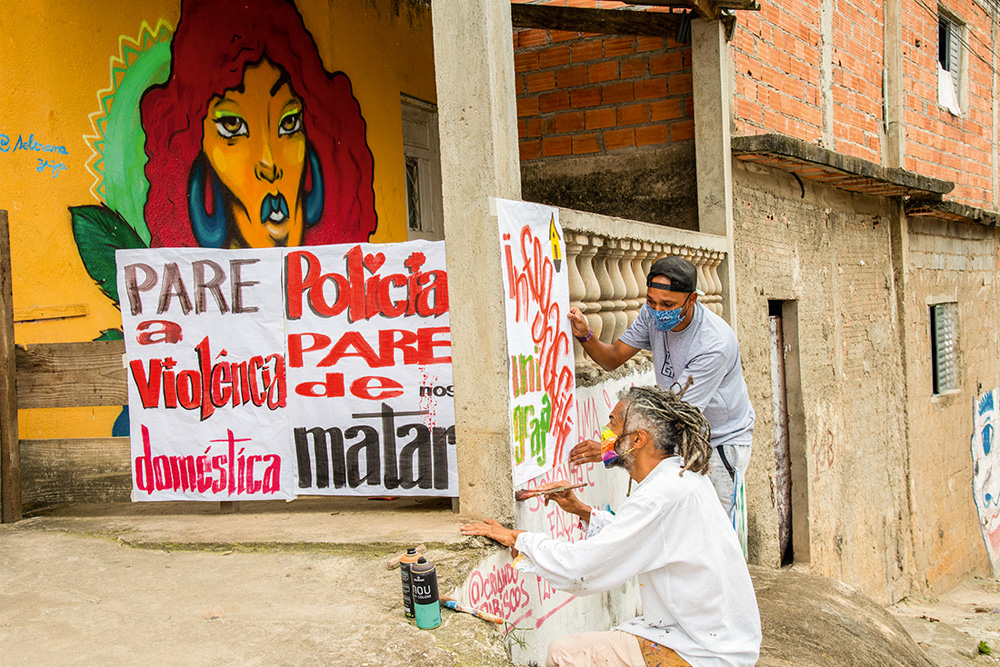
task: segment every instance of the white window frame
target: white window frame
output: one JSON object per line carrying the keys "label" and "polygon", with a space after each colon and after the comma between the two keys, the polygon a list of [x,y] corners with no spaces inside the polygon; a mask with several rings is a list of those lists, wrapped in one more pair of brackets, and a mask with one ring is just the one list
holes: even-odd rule
{"label": "white window frame", "polygon": [[[943,8],[939,8],[938,37],[938,103],[956,116],[963,115],[967,108],[968,96],[967,76],[968,62],[967,46],[968,42],[968,29],[965,23]],[[948,67],[944,67],[942,63],[941,51],[943,47],[948,49],[946,60]],[[941,33],[943,26],[947,28],[946,37],[948,44],[942,45]]]}
{"label": "white window frame", "polygon": [[[434,104],[403,94],[401,100],[404,163],[403,188],[406,210],[406,227],[409,240],[443,240],[444,236],[441,185],[441,173],[437,110]],[[410,229],[411,199],[409,195],[407,169],[408,162],[417,167],[417,214],[419,228]]]}

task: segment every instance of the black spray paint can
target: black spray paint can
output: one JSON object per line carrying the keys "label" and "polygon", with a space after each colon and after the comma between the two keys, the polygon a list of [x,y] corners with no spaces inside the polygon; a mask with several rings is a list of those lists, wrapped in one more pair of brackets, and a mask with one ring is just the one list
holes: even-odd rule
{"label": "black spray paint can", "polygon": [[404,613],[407,618],[415,618],[414,610],[411,581],[411,565],[416,563],[419,557],[415,548],[408,548],[406,553],[400,559],[400,565],[402,586]]}
{"label": "black spray paint can", "polygon": [[441,622],[441,618],[438,587],[435,566],[421,556],[410,568],[414,607],[417,626],[422,629],[430,629],[438,627]]}

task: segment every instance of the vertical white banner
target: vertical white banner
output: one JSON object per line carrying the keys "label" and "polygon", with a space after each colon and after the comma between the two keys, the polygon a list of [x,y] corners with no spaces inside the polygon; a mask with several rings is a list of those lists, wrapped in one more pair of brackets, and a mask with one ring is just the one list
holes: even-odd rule
{"label": "vertical white banner", "polygon": [[567,315],[569,304],[568,266],[563,235],[558,219],[558,209],[537,204],[497,199],[496,203],[501,243],[509,365],[508,385],[510,398],[512,431],[512,460],[514,484],[518,486],[544,473],[568,458],[569,450],[577,442],[574,359],[570,325]]}
{"label": "vertical white banner", "polygon": [[366,244],[308,247],[286,251],[285,274],[289,375],[289,408],[298,474],[297,486],[299,494],[458,496],[447,278],[443,242],[416,241],[396,244]]}
{"label": "vertical white banner", "polygon": [[236,500],[294,498],[295,464],[288,432],[285,342],[282,326],[281,249],[228,251],[168,248],[152,250],[117,250],[118,281],[126,349],[134,500]]}

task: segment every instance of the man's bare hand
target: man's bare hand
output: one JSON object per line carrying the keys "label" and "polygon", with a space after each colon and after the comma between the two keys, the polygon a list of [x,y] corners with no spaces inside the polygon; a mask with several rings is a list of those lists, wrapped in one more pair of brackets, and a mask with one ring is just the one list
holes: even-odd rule
{"label": "man's bare hand", "polygon": [[568,318],[570,321],[572,332],[574,336],[581,337],[586,336],[590,330],[588,322],[579,309],[575,307],[571,307],[568,312]]}
{"label": "man's bare hand", "polygon": [[569,459],[570,464],[577,466],[587,463],[597,463],[602,461],[602,447],[600,442],[592,440],[584,440],[572,448],[570,452]]}
{"label": "man's bare hand", "polygon": [[463,525],[460,530],[463,535],[470,536],[478,535],[487,537],[507,547],[513,548],[518,534],[526,531],[508,529],[495,520],[489,519],[484,519],[483,523],[471,523]]}

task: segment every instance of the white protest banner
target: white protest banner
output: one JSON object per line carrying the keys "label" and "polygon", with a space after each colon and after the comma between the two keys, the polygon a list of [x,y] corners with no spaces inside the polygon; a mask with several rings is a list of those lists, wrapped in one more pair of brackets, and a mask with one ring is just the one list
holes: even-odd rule
{"label": "white protest banner", "polygon": [[289,403],[298,468],[298,491],[305,494],[458,496],[447,279],[443,243],[415,241],[401,244],[369,244],[301,248],[286,252],[286,304],[290,392]]}
{"label": "white protest banner", "polygon": [[393,244],[352,244],[286,249],[223,250],[203,249],[118,250],[117,256],[128,369],[134,500],[239,500],[293,498],[298,494],[458,496],[447,287],[443,243],[420,242]]}
{"label": "white protest banner", "polygon": [[117,251],[118,282],[126,347],[134,500],[236,500],[294,498],[294,459],[288,432],[285,342],[282,327],[281,250],[165,249]]}
{"label": "white protest banner", "polygon": [[510,398],[512,429],[512,458],[514,485],[518,486],[546,472],[568,458],[569,450],[577,441],[575,386],[575,369],[570,324],[567,317],[569,306],[568,267],[565,257],[565,241],[558,223],[558,209],[535,204],[496,199],[496,204],[501,242],[508,350],[510,362]]}

